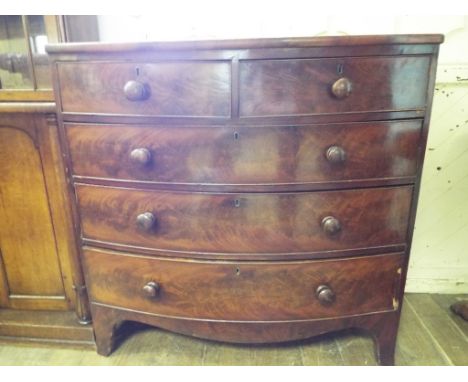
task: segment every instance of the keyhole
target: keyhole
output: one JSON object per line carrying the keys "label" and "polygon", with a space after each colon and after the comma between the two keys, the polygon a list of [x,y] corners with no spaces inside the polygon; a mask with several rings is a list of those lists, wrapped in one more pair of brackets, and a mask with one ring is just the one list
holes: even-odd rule
{"label": "keyhole", "polygon": [[238,140],[239,138],[239,134],[240,133],[236,132],[234,134],[234,139]]}
{"label": "keyhole", "polygon": [[236,199],[234,202],[235,207],[240,207],[240,200]]}
{"label": "keyhole", "polygon": [[339,63],[337,66],[337,72],[338,74],[342,74],[344,69],[344,67],[342,63]]}
{"label": "keyhole", "polygon": [[135,70],[136,72],[136,76],[139,76],[140,72],[139,66],[138,68],[137,66]]}
{"label": "keyhole", "polygon": [[236,275],[239,276],[240,274],[240,270],[237,266],[236,271]]}

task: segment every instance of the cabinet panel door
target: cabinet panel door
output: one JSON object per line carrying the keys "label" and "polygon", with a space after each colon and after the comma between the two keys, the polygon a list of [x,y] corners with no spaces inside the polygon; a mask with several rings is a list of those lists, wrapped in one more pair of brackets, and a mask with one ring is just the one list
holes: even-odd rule
{"label": "cabinet panel door", "polygon": [[0,281],[1,295],[0,306],[5,307],[25,309],[65,308],[67,304],[64,289],[47,192],[42,162],[32,129],[23,130],[0,125],[0,240],[1,258]]}

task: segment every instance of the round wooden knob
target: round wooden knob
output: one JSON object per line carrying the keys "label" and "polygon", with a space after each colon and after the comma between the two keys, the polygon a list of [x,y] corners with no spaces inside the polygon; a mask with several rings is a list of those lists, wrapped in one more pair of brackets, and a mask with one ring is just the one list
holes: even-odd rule
{"label": "round wooden knob", "polygon": [[137,225],[139,228],[145,231],[149,231],[155,226],[156,220],[156,219],[153,213],[149,212],[144,212],[146,213],[139,214],[136,219]]}
{"label": "round wooden knob", "polygon": [[346,158],[346,153],[344,149],[342,147],[338,146],[332,146],[327,149],[326,154],[326,158],[330,163],[337,164],[345,162]]}
{"label": "round wooden knob", "polygon": [[333,235],[338,233],[341,229],[341,225],[339,221],[339,220],[332,216],[326,216],[322,221],[322,228],[325,233],[329,235]]}
{"label": "round wooden knob", "polygon": [[334,82],[331,88],[332,94],[338,99],[343,99],[349,96],[352,91],[352,82],[347,78],[343,77]]}
{"label": "round wooden knob", "polygon": [[151,153],[148,149],[144,148],[139,148],[132,150],[130,154],[130,160],[135,164],[143,166],[149,164],[151,161],[152,157]]}
{"label": "round wooden knob", "polygon": [[159,284],[153,281],[150,281],[142,288],[144,296],[148,298],[155,298],[158,296],[160,288]]}
{"label": "round wooden knob", "polygon": [[318,299],[321,303],[326,305],[331,304],[335,301],[335,294],[329,286],[325,285],[321,285],[317,288],[316,293],[316,295]]}
{"label": "round wooden knob", "polygon": [[130,80],[124,86],[124,93],[126,98],[130,101],[141,101],[146,100],[149,96],[149,89],[147,85],[143,83],[138,81]]}

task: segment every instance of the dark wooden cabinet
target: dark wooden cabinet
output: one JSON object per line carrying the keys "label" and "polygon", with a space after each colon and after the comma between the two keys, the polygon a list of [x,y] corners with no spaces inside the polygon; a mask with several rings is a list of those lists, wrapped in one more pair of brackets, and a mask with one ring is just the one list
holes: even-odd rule
{"label": "dark wooden cabinet", "polygon": [[428,129],[439,43],[444,39],[442,35],[399,35],[154,43],[52,45],[47,48],[51,56],[63,146],[74,194],[74,219],[81,232],[83,264],[99,354],[112,352],[114,331],[123,320],[135,320],[197,337],[244,343],[263,343],[295,340],[346,328],[366,329],[375,339],[380,364],[392,364],[403,295]]}

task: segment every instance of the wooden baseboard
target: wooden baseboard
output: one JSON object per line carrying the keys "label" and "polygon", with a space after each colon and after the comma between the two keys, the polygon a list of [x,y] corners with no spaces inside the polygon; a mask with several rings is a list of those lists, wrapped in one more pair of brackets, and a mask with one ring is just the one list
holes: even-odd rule
{"label": "wooden baseboard", "polygon": [[458,294],[468,294],[468,267],[461,265],[457,267],[437,266],[425,266],[421,264],[410,265],[406,283],[405,292],[414,293]]}
{"label": "wooden baseboard", "polygon": [[424,293],[447,294],[468,294],[468,281],[466,280],[451,279],[441,278],[408,278],[406,283],[405,292],[410,293]]}
{"label": "wooden baseboard", "polygon": [[0,341],[16,341],[24,343],[41,343],[60,344],[72,346],[77,346],[94,347],[95,345],[93,330],[91,325],[83,325],[79,324],[74,312],[64,311],[28,311],[22,310],[0,309]]}

